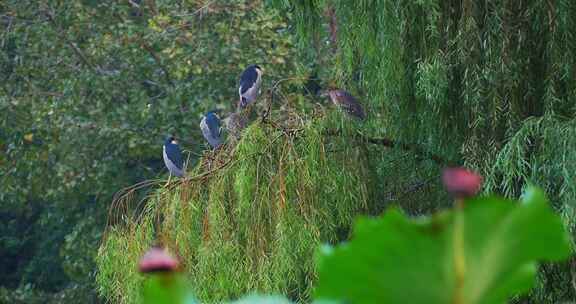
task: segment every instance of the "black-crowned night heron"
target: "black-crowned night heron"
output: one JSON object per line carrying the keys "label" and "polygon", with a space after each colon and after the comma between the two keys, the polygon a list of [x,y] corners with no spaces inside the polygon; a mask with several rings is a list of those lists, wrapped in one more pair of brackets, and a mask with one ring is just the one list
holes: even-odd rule
{"label": "black-crowned night heron", "polygon": [[335,89],[333,90],[329,90],[321,96],[329,96],[331,100],[334,104],[340,108],[349,115],[360,120],[363,120],[367,117],[362,106],[357,99],[348,92],[344,90]]}
{"label": "black-crowned night heron", "polygon": [[178,177],[184,177],[183,163],[183,159],[181,151],[179,146],[175,138],[171,136],[167,138],[164,144],[163,149],[163,159],[166,166],[170,174],[168,182],[169,185],[171,175],[174,175]]}
{"label": "black-crowned night heron", "polygon": [[214,149],[219,147],[222,143],[221,136],[220,138],[221,133],[220,120],[218,116],[212,111],[206,113],[200,122],[200,126],[203,136]]}
{"label": "black-crowned night heron", "polygon": [[240,77],[239,93],[240,99],[240,107],[244,108],[255,100],[260,92],[260,88],[262,79],[263,70],[257,65],[250,65],[243,71]]}

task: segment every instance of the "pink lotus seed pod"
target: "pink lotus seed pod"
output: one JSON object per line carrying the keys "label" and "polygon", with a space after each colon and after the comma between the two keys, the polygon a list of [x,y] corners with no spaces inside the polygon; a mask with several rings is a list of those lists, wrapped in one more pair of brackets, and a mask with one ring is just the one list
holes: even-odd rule
{"label": "pink lotus seed pod", "polygon": [[141,273],[162,272],[168,272],[173,271],[177,269],[179,264],[177,260],[164,249],[157,247],[153,247],[148,251],[144,255],[140,260],[139,265],[139,270]]}
{"label": "pink lotus seed pod", "polygon": [[450,194],[456,198],[467,198],[475,196],[480,190],[483,178],[479,174],[464,168],[459,167],[455,168],[447,168],[443,170],[442,176],[442,180],[445,188]]}

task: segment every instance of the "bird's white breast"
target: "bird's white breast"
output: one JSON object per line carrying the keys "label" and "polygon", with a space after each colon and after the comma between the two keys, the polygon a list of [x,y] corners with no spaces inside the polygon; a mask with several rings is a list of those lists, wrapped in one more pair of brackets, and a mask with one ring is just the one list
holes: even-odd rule
{"label": "bird's white breast", "polygon": [[179,168],[171,161],[166,152],[166,148],[167,147],[163,146],[163,158],[166,166],[171,173],[176,176],[180,176],[179,177],[183,176],[183,170]]}

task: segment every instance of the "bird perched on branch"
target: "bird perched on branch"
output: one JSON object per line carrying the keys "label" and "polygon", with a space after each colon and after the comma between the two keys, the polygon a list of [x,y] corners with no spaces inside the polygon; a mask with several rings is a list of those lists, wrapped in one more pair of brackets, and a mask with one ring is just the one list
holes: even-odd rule
{"label": "bird perched on branch", "polygon": [[240,77],[240,81],[239,90],[240,100],[239,102],[240,108],[244,108],[255,100],[260,92],[260,88],[262,79],[263,70],[257,65],[250,65],[243,71]]}
{"label": "bird perched on branch", "polygon": [[360,120],[363,120],[367,117],[362,106],[357,99],[348,92],[344,90],[334,89],[322,94],[322,96],[329,96],[331,100],[334,104],[340,108],[349,115]]}
{"label": "bird perched on branch", "polygon": [[240,138],[241,131],[246,127],[246,122],[242,115],[238,113],[233,113],[223,120],[226,128],[231,135],[236,139]]}
{"label": "bird perched on branch", "polygon": [[200,122],[200,126],[202,133],[204,137],[213,148],[218,148],[222,143],[220,135],[221,135],[220,119],[219,118],[214,111],[209,111],[211,112],[206,113]]}
{"label": "bird perched on branch", "polygon": [[183,159],[181,151],[177,141],[174,137],[170,136],[166,140],[163,147],[163,159],[166,166],[170,174],[168,182],[169,185],[171,175],[174,175],[178,177],[184,177],[183,163]]}

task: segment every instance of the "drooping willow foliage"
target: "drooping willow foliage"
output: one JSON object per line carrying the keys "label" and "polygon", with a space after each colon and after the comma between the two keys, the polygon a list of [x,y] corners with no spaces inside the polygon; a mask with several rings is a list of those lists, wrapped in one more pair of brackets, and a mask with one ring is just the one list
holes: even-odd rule
{"label": "drooping willow foliage", "polygon": [[[574,235],[576,216],[574,209],[576,202],[576,36],[576,2],[571,0],[529,0],[507,1],[485,0],[357,0],[353,1],[309,0],[290,1],[272,0],[273,4],[292,14],[302,43],[311,46],[331,44],[335,50],[331,65],[320,74],[331,75],[339,85],[360,93],[369,107],[373,118],[370,132],[394,137],[423,145],[429,150],[481,171],[487,178],[486,191],[495,191],[516,198],[527,183],[535,183],[545,188]],[[569,284],[576,271],[573,266],[544,267],[542,286],[534,296],[535,302],[569,300],[575,297],[574,287]],[[328,56],[331,52],[317,47],[318,57]],[[325,43],[318,44],[311,37],[317,37]]]}
{"label": "drooping willow foliage", "polygon": [[[321,242],[335,243],[348,237],[350,224],[358,213],[380,212],[388,199],[376,199],[370,197],[371,173],[366,159],[368,151],[351,139],[354,132],[347,121],[338,119],[302,122],[299,128],[289,130],[257,122],[243,132],[243,137],[237,145],[230,144],[223,150],[207,153],[202,161],[189,173],[190,177],[174,187],[158,190],[151,195],[144,208],[130,207],[133,213],[111,213],[113,225],[107,233],[98,258],[99,272],[98,279],[102,294],[116,303],[138,303],[141,278],[136,272],[135,263],[147,248],[158,241],[178,254],[200,298],[206,300],[231,299],[253,291],[284,293],[301,300],[308,300],[315,277],[313,255]],[[117,212],[124,208],[123,204],[136,204],[127,194],[124,199],[118,200],[112,210]],[[338,134],[326,135],[337,127],[343,127]]]}
{"label": "drooping willow foliage", "polygon": [[[423,162],[430,168],[438,167],[434,162],[420,159],[413,151],[391,150],[376,144],[372,148],[356,136],[361,125],[346,118],[336,111],[328,110],[314,116],[300,117],[290,113],[280,122],[258,120],[242,133],[242,137],[238,143],[231,142],[221,150],[206,153],[203,159],[192,169],[187,178],[171,186],[153,191],[146,202],[138,202],[127,192],[112,206],[111,223],[98,255],[100,293],[115,303],[138,303],[141,278],[136,271],[135,262],[153,244],[160,243],[168,247],[178,255],[198,297],[203,300],[210,301],[235,298],[249,292],[281,293],[302,301],[309,300],[316,276],[313,256],[321,243],[335,243],[348,238],[353,220],[360,214],[378,214],[389,204],[405,205],[416,213],[438,207],[434,203],[423,199],[431,194],[426,189],[437,185],[433,177],[408,169]],[[390,179],[378,179],[377,175],[390,174]],[[375,166],[375,162],[388,161],[387,166]],[[297,125],[289,128],[284,126],[287,120]],[[402,179],[396,179],[402,172],[410,172]]]}
{"label": "drooping willow foliage", "polygon": [[[320,77],[323,85],[343,87],[358,96],[367,109],[369,119],[363,124],[351,123],[329,108],[319,115],[310,115],[310,105],[321,101],[295,90],[284,92],[282,101],[274,103],[270,120],[279,123],[289,119],[299,121],[298,126],[288,131],[273,124],[255,122],[244,132],[240,142],[214,154],[210,153],[190,172],[191,177],[174,188],[156,191],[144,208],[133,206],[134,215],[125,216],[109,229],[98,258],[100,292],[113,302],[132,303],[138,299],[137,289],[142,279],[135,272],[135,261],[153,242],[160,241],[180,256],[199,297],[206,301],[233,298],[247,292],[279,292],[299,300],[308,300],[315,277],[313,255],[319,244],[347,239],[350,222],[359,214],[378,214],[390,204],[399,205],[411,214],[420,214],[445,206],[441,202],[450,203],[438,185],[439,168],[448,163],[458,163],[480,170],[486,178],[486,190],[517,197],[527,183],[535,183],[545,188],[572,231],[575,227],[573,205],[576,201],[576,123],[575,119],[576,47],[572,32],[576,24],[576,1],[529,1],[357,0],[353,1],[307,0],[269,0],[271,4],[285,12],[299,38],[303,57],[310,59],[311,74]],[[543,266],[538,287],[526,302],[553,303],[575,299],[576,293],[570,282],[576,269],[568,264]],[[360,138],[387,138],[412,149],[390,149],[379,140],[366,141]],[[299,117],[286,117],[282,111],[288,105]]]}

